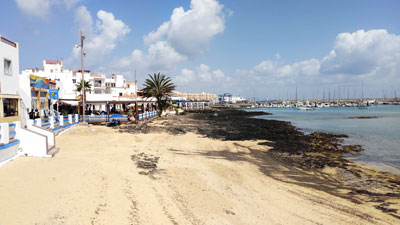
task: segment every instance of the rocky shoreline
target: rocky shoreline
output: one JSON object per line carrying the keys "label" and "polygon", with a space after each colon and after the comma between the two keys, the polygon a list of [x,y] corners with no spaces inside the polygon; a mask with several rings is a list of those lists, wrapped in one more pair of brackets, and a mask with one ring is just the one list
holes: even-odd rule
{"label": "rocky shoreline", "polygon": [[[259,144],[268,146],[269,150],[265,152],[252,152],[252,156],[262,161],[267,157],[275,159],[291,171],[296,171],[297,176],[291,176],[285,174],[291,181],[300,185],[308,186],[320,191],[324,191],[334,195],[339,196],[360,204],[367,203],[395,217],[400,219],[400,176],[385,172],[377,171],[362,167],[344,157],[344,154],[350,154],[362,151],[362,147],[358,145],[344,145],[343,140],[347,135],[318,132],[305,134],[288,122],[283,121],[259,119],[253,117],[268,114],[263,112],[249,112],[224,108],[205,111],[197,111],[189,112],[185,115],[162,118],[158,118],[163,126],[156,126],[150,121],[140,123],[119,128],[121,132],[139,133],[166,132],[176,135],[192,132],[211,138],[233,141],[258,140],[265,140]],[[270,171],[266,169],[266,165],[260,164],[260,170],[271,176]]]}

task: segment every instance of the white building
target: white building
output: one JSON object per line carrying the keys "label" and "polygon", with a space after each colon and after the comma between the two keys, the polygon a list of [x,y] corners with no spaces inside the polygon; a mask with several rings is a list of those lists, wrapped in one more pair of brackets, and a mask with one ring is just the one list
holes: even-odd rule
{"label": "white building", "polygon": [[232,96],[231,99],[232,103],[242,103],[246,101],[246,98],[241,96]]}
{"label": "white building", "polygon": [[233,95],[229,93],[225,93],[223,94],[218,96],[218,102],[222,104],[228,103],[232,104],[238,103],[242,103],[246,101],[246,99],[245,97],[237,96],[231,96]]}
{"label": "white building", "polygon": [[5,122],[9,123],[21,120],[21,113],[19,89],[19,48],[18,44],[0,36],[0,123]]}
{"label": "white building", "polygon": [[[62,61],[48,60],[43,60],[43,69],[25,69],[22,73],[21,87],[24,87],[26,93],[32,92],[30,96],[24,96],[24,101],[35,109],[37,108],[37,103],[35,106],[35,100],[33,96],[35,95],[30,88],[27,89],[26,84],[29,83],[29,79],[30,75],[40,76],[56,82],[56,89],[58,89],[60,102],[62,102],[76,106],[78,101],[70,101],[78,99],[81,93],[76,90],[76,85],[82,81],[82,74],[80,70],[76,70],[64,69]],[[91,90],[86,95],[86,101],[107,101],[118,100],[121,98],[137,97],[137,87],[135,81],[126,81],[123,75],[117,75],[113,74],[111,78],[107,78],[105,74],[99,73],[92,73],[86,70],[84,72],[85,81],[91,85]],[[104,109],[104,106],[97,109]]]}

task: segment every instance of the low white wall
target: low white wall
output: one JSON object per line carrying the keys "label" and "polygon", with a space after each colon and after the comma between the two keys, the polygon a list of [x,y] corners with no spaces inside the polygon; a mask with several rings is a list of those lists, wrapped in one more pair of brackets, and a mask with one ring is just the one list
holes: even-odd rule
{"label": "low white wall", "polygon": [[9,124],[7,123],[0,123],[0,143],[5,144],[9,143]]}
{"label": "low white wall", "polygon": [[22,154],[26,154],[28,156],[43,157],[47,157],[47,137],[38,133],[23,128],[19,128],[17,132],[18,139],[20,140],[20,146],[19,146],[22,150]]}
{"label": "low white wall", "polygon": [[0,152],[0,166],[4,165],[5,164],[9,161],[16,157],[18,153],[18,151],[19,145],[17,144],[18,145],[14,145],[5,149],[1,149]]}
{"label": "low white wall", "polygon": [[27,125],[28,130],[31,130],[35,132],[43,135],[47,137],[48,141],[48,145],[51,146],[55,146],[55,134],[51,131],[47,130],[32,124],[32,122],[28,122]]}
{"label": "low white wall", "polygon": [[[12,131],[16,131],[16,127],[10,127],[10,124],[6,123],[1,123],[0,126],[0,136],[1,134],[0,142],[1,146],[0,147],[0,166],[4,165],[5,164],[14,158],[18,156],[18,150],[19,146],[18,142],[19,141],[10,143],[10,136],[9,132]],[[19,125],[20,122],[14,122],[18,125]]]}

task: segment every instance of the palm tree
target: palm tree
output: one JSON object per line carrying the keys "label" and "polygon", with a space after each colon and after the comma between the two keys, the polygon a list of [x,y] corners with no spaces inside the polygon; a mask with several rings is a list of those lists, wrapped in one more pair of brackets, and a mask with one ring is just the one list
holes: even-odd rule
{"label": "palm tree", "polygon": [[[87,92],[91,93],[91,85],[88,81],[84,81],[85,88],[85,92]],[[79,82],[76,84],[76,88],[77,92],[81,92],[82,88],[82,86],[81,82]]]}
{"label": "palm tree", "polygon": [[168,100],[169,100],[173,90],[175,90],[175,86],[172,82],[170,77],[166,77],[166,75],[161,75],[159,72],[158,74],[154,73],[154,75],[149,74],[149,78],[145,80],[144,87],[142,90],[143,92],[144,97],[155,97],[157,100],[158,105],[158,109],[161,111],[168,107],[169,105]]}

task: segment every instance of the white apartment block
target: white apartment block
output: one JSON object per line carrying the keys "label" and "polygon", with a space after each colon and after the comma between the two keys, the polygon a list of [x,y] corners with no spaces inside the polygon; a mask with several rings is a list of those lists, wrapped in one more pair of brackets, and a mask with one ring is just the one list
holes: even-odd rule
{"label": "white apartment block", "polygon": [[[82,74],[80,70],[76,70],[64,69],[62,61],[50,60],[43,60],[43,69],[26,69],[22,71],[23,82],[19,83],[26,88],[26,84],[29,83],[29,79],[30,75],[40,76],[56,82],[56,87],[59,91],[59,98],[61,102],[68,103],[74,105],[78,103],[70,100],[76,100],[81,93],[76,91],[76,85],[82,81]],[[137,89],[136,82],[132,81],[126,81],[123,75],[117,75],[113,74],[111,78],[107,78],[105,74],[99,73],[92,73],[86,70],[84,72],[85,81],[89,82],[91,86],[90,92],[86,93],[86,101],[107,101],[118,100],[121,98],[136,97],[137,93]],[[32,107],[34,104],[34,99],[30,100],[29,97],[25,97],[24,102],[32,102]]]}
{"label": "white apartment block", "polygon": [[20,95],[19,94],[19,48],[18,43],[13,42],[7,39],[0,35],[0,123],[6,122],[9,123],[22,120],[21,119]]}

